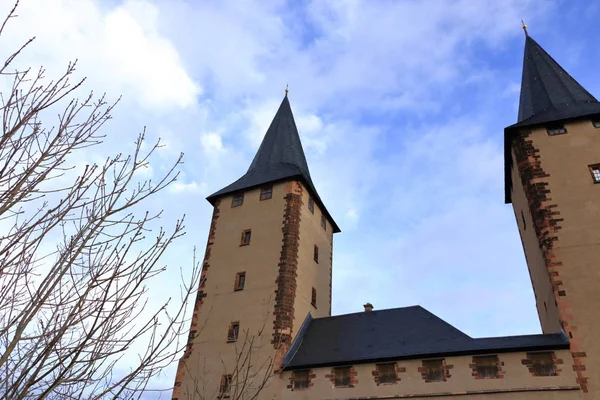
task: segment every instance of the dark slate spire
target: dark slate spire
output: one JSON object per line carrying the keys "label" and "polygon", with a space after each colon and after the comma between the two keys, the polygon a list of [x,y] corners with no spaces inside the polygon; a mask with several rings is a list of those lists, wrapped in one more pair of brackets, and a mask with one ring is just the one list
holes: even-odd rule
{"label": "dark slate spire", "polygon": [[513,136],[521,128],[529,127],[593,116],[600,116],[600,103],[556,62],[536,41],[529,36],[524,25],[526,36],[519,110],[517,123],[505,128],[504,141],[505,169],[505,203],[511,203],[512,180],[511,175],[512,164],[511,145]]}
{"label": "dark slate spire", "polygon": [[556,62],[535,40],[526,34],[521,91],[517,126],[526,126],[558,121],[592,114],[600,113],[600,103]]}
{"label": "dark slate spire", "polygon": [[330,221],[335,233],[340,231],[338,227],[324,206],[313,184],[299,135],[292,112],[286,89],[286,94],[274,118],[269,127],[257,152],[247,172],[240,179],[211,195],[206,199],[213,204],[218,197],[236,192],[245,190],[270,183],[287,179],[300,178],[308,187],[313,197]]}

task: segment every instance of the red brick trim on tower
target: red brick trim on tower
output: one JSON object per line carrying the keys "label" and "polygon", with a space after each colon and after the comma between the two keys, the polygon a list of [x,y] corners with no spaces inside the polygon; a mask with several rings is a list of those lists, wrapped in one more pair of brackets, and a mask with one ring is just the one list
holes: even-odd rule
{"label": "red brick trim on tower", "polygon": [[207,273],[210,267],[209,262],[212,247],[214,243],[215,237],[217,220],[219,217],[219,212],[220,200],[216,200],[214,206],[206,248],[200,279],[199,287],[194,306],[190,330],[186,347],[183,357],[179,360],[172,397],[173,400],[177,400],[181,394],[181,384],[186,373],[185,360],[189,358],[192,351],[194,339],[198,333],[197,330],[199,323],[199,315],[206,296],[205,288],[207,277]]}
{"label": "red brick trim on tower", "polygon": [[560,224],[563,220],[560,215],[557,204],[553,203],[548,181],[549,174],[542,168],[539,150],[534,146],[533,141],[530,137],[531,131],[527,130],[515,135],[512,146],[516,159],[516,164],[526,196],[531,214],[533,218],[535,230],[552,286],[558,309],[561,326],[570,338],[573,361],[573,368],[577,375],[577,382],[584,393],[588,393],[588,379],[586,375],[584,361],[586,354],[581,347],[574,321],[574,316],[560,275],[563,265],[554,252],[554,245],[559,239],[558,232],[561,228]]}
{"label": "red brick trim on tower", "polygon": [[[278,357],[281,359],[291,344],[294,315],[294,305],[296,294],[296,282],[298,261],[303,185],[299,182],[295,181],[286,186],[285,205],[282,226],[283,237],[279,264],[279,270],[276,282],[274,313],[274,326],[272,342],[274,348],[278,350]],[[279,367],[279,361],[276,366]]]}

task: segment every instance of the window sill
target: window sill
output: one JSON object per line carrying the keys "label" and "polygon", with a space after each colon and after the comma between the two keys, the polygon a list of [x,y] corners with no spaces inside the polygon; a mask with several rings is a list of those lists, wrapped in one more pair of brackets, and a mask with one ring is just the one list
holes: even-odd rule
{"label": "window sill", "polygon": [[335,386],[333,387],[337,389],[340,388],[354,388],[354,385],[345,385],[343,386]]}
{"label": "window sill", "polygon": [[239,245],[240,247],[245,246],[247,246],[251,243],[242,243]]}
{"label": "window sill", "polygon": [[237,339],[227,339],[226,343],[233,343],[237,342]]}
{"label": "window sill", "polygon": [[241,291],[245,288],[234,288],[234,291]]}
{"label": "window sill", "polygon": [[394,382],[382,382],[376,384],[379,386],[388,386],[397,384],[397,381],[392,381]]}

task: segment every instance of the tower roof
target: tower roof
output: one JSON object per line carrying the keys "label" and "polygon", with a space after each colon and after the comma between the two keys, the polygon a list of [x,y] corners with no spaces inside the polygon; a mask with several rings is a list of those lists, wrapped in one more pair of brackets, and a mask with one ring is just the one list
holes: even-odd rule
{"label": "tower roof", "polygon": [[514,127],[521,127],[579,117],[597,113],[600,113],[600,102],[592,95],[559,65],[534,39],[527,35],[525,45],[518,120]]}
{"label": "tower roof", "polygon": [[520,100],[517,123],[505,128],[504,140],[505,170],[505,202],[510,204],[512,186],[511,169],[512,165],[511,144],[512,135],[521,128],[532,127],[536,125],[567,121],[579,118],[600,115],[600,102],[570,75],[532,38],[526,32]]}
{"label": "tower roof", "polygon": [[305,183],[314,198],[332,225],[334,232],[340,232],[339,228],[325,207],[316,190],[311,178],[308,166],[293,115],[288,97],[287,92],[274,118],[269,127],[257,152],[247,172],[239,179],[231,184],[207,197],[207,199],[212,205],[218,197],[262,185],[292,178],[299,178]]}

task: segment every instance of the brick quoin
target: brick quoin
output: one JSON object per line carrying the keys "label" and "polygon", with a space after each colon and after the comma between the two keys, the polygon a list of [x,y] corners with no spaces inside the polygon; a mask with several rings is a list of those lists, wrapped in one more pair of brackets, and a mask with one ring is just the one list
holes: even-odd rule
{"label": "brick quoin", "polygon": [[275,291],[274,320],[274,326],[272,344],[278,352],[278,359],[282,358],[292,342],[292,334],[294,315],[294,303],[296,295],[296,285],[299,248],[303,185],[298,180],[290,183],[291,188],[285,197],[285,205],[282,226],[283,237],[280,258],[278,265],[279,269],[276,281],[277,287]]}
{"label": "brick quoin", "polygon": [[208,271],[210,266],[209,261],[211,253],[211,249],[214,243],[216,230],[216,226],[219,215],[220,200],[216,200],[213,211],[205,254],[203,261],[202,271],[200,277],[199,287],[194,306],[189,336],[185,351],[183,356],[179,361],[176,375],[174,388],[172,396],[172,400],[178,400],[181,395],[181,384],[185,375],[185,361],[190,357],[193,346],[193,341],[197,334],[197,328],[199,324],[199,315],[206,296],[205,287]]}
{"label": "brick quoin", "polygon": [[515,154],[517,167],[526,196],[531,214],[533,218],[535,230],[539,244],[552,285],[555,298],[557,302],[560,321],[562,328],[571,339],[571,349],[573,360],[573,369],[577,375],[577,382],[584,393],[588,393],[588,379],[586,375],[584,361],[586,355],[577,339],[577,330],[573,314],[570,310],[567,298],[568,294],[564,289],[560,273],[563,267],[562,261],[558,260],[554,251],[554,245],[559,239],[558,232],[561,228],[560,224],[563,220],[558,209],[558,205],[552,203],[551,193],[547,179],[550,175],[543,170],[539,149],[535,148],[533,141],[530,137],[531,131],[527,130],[521,132],[515,136],[512,142],[512,148]]}

